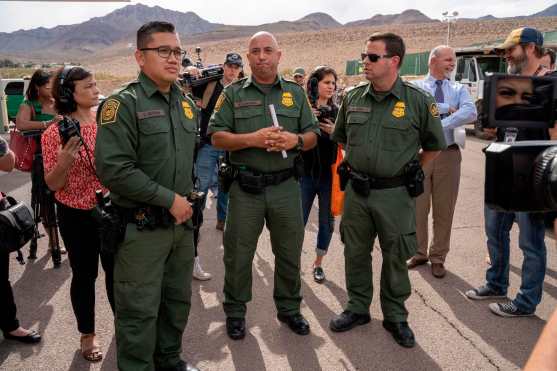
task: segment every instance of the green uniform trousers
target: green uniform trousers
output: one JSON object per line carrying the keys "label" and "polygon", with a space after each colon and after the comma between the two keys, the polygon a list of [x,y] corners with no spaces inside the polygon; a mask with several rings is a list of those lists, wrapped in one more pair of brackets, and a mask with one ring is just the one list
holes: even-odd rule
{"label": "green uniform trousers", "polygon": [[194,254],[193,239],[193,232],[182,225],[161,229],[138,231],[134,224],[128,224],[124,243],[120,245],[115,257],[114,286],[116,310],[115,323],[118,368],[122,371],[152,371],[157,367],[170,367],[176,365],[180,359],[182,335],[186,325],[191,303],[191,284]]}
{"label": "green uniform trousers", "polygon": [[408,313],[404,305],[405,300],[410,296],[411,290],[406,261],[410,257],[414,255],[417,245],[415,230],[415,199],[410,197],[405,187],[376,190],[371,190],[368,197],[359,196],[349,184],[346,190],[343,216],[340,227],[341,236],[344,246],[346,283],[349,301],[346,310],[361,314],[368,313],[372,300],[373,292],[371,254],[376,236],[378,236],[382,253],[383,261],[380,282],[380,298],[381,306],[385,320],[396,322],[406,321]]}
{"label": "green uniform trousers", "polygon": [[246,303],[251,300],[252,274],[252,264],[259,237],[265,222],[270,233],[272,249],[275,259],[274,284],[274,300],[278,312],[289,315],[296,314],[300,312],[301,292],[300,263],[304,234],[304,227],[302,215],[300,185],[293,177],[278,185],[266,187],[263,193],[255,195],[241,191],[237,181],[233,183],[229,193],[228,213],[224,235],[224,262],[225,268],[224,299],[224,310],[227,317],[244,318],[246,311]]}

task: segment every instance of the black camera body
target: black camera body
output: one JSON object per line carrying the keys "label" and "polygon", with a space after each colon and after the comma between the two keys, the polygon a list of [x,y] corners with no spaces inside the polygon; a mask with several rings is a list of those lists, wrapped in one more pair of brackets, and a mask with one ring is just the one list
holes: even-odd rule
{"label": "black camera body", "polygon": [[[543,130],[552,128],[556,120],[557,96],[557,78],[551,76],[537,77],[494,74],[487,77],[484,92],[484,103],[481,121],[483,127],[505,129],[505,141],[490,144],[484,151],[486,156],[485,177],[485,202],[488,207],[501,211],[542,212],[557,210],[557,141],[546,140],[549,134]],[[520,130],[530,129],[531,134],[525,138],[541,140],[514,141]]]}
{"label": "black camera body", "polygon": [[193,96],[200,99],[203,97],[203,93],[208,83],[212,81],[220,80],[224,74],[224,70],[223,66],[218,64],[214,65],[204,66],[201,56],[201,47],[196,47],[195,51],[197,55],[197,60],[194,64],[186,55],[182,60],[182,67],[194,66],[199,69],[199,76],[193,76],[188,72],[181,74],[179,80],[180,84],[190,89]]}
{"label": "black camera body", "polygon": [[64,145],[68,142],[70,138],[75,137],[73,136],[81,137],[80,126],[79,121],[67,116],[63,116],[65,117],[58,123],[58,129],[62,145]]}
{"label": "black camera body", "polygon": [[486,159],[485,196],[485,202],[488,207],[503,211],[518,211],[539,212],[557,210],[557,141],[522,141],[513,143],[493,143],[485,149]]}

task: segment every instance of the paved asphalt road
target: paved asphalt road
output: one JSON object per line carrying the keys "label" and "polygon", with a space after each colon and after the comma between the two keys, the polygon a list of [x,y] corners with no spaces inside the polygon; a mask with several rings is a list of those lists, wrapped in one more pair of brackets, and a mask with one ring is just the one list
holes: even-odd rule
{"label": "paved asphalt road", "polygon": [[[329,254],[325,259],[326,282],[320,285],[313,281],[311,271],[317,228],[315,212],[307,227],[302,260],[303,313],[311,324],[311,335],[303,337],[294,334],[276,320],[272,294],[274,261],[267,231],[261,236],[253,267],[253,301],[249,303],[247,317],[248,333],[244,341],[232,341],[225,335],[224,316],[221,305],[223,279],[222,234],[214,229],[215,223],[214,203],[210,207],[203,230],[200,252],[204,267],[213,274],[213,279],[205,282],[194,281],[190,319],[183,340],[183,357],[204,370],[410,370],[513,370],[523,367],[543,327],[556,305],[557,295],[557,253],[554,240],[547,239],[548,265],[543,299],[534,318],[506,319],[490,314],[487,302],[472,302],[462,294],[468,289],[484,282],[486,252],[483,222],[483,182],[484,157],[481,150],[485,143],[471,139],[463,153],[463,167],[460,192],[453,226],[452,249],[445,264],[449,274],[442,280],[431,277],[429,266],[423,266],[410,273],[414,293],[406,303],[410,313],[409,321],[416,334],[417,346],[410,350],[399,347],[381,326],[382,315],[376,290],[371,310],[372,322],[346,333],[336,334],[327,329],[332,316],[341,311],[346,301],[343,248],[338,233],[334,234]],[[22,266],[12,259],[10,275],[22,325],[37,329],[43,334],[43,342],[35,346],[27,346],[0,339],[0,370],[115,370],[115,340],[113,334],[113,320],[104,291],[104,276],[100,272],[97,287],[97,333],[105,355],[103,362],[92,365],[83,360],[78,350],[79,338],[69,298],[71,274],[66,256],[60,269],[54,269],[46,253],[46,241],[43,237],[39,247],[39,259]],[[22,199],[29,199],[29,174],[16,173],[0,175],[0,188]],[[517,232],[513,229],[509,296],[514,297],[520,282],[522,255],[517,246]],[[373,253],[374,285],[378,287],[381,254],[376,245]]]}

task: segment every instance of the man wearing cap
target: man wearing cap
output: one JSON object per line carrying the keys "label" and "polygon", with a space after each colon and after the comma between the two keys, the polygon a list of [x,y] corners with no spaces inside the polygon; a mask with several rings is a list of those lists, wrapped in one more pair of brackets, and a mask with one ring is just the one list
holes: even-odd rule
{"label": "man wearing cap", "polygon": [[[546,266],[546,248],[544,240],[545,231],[544,220],[539,215],[525,212],[504,212],[494,210],[484,206],[486,238],[491,264],[486,273],[486,285],[466,291],[466,296],[473,300],[500,299],[506,298],[509,281],[510,230],[516,220],[519,228],[519,247],[523,253],[522,276],[521,287],[515,299],[499,303],[492,303],[488,306],[492,312],[498,315],[506,317],[532,316],[541,300]],[[497,48],[504,54],[508,64],[508,73],[523,76],[544,76],[550,71],[541,64],[541,59],[543,55],[543,35],[534,28],[524,27],[512,31],[504,43]],[[491,130],[495,131],[499,142],[509,142],[529,140],[551,140],[550,130],[539,128],[498,128]]]}
{"label": "man wearing cap", "polygon": [[306,77],[305,71],[302,67],[298,67],[294,69],[293,76],[294,80],[303,88],[305,89],[305,75]]}
{"label": "man wearing cap", "polygon": [[[219,157],[224,156],[225,152],[212,146],[210,137],[206,135],[208,124],[218,98],[223,90],[223,88],[238,79],[243,67],[243,62],[241,56],[237,53],[232,52],[227,54],[223,65],[224,73],[221,80],[210,82],[204,92],[201,102],[201,116],[200,129],[201,141],[196,164],[197,176],[200,183],[200,191],[206,195],[217,167]],[[217,200],[217,220],[216,229],[223,231],[226,217],[228,200],[228,194],[221,189],[219,189]]]}

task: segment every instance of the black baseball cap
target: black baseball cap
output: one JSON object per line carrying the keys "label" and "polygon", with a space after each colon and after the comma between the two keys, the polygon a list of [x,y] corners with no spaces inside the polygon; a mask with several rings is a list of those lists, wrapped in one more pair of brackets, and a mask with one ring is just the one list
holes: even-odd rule
{"label": "black baseball cap", "polygon": [[232,64],[236,65],[240,67],[243,67],[243,64],[241,56],[237,53],[228,53],[226,56],[224,64]]}

